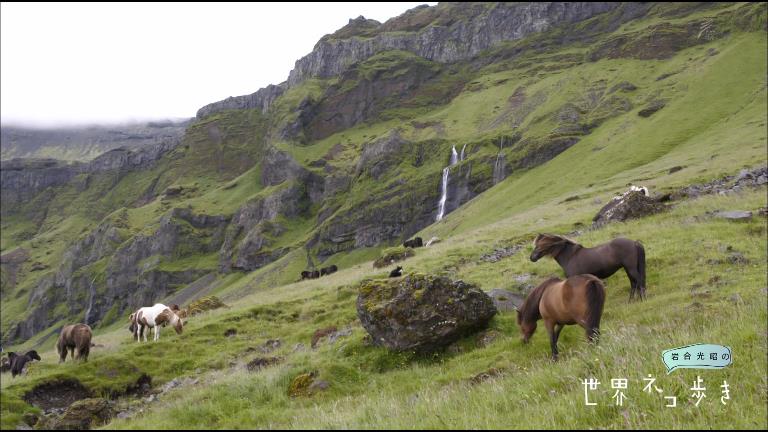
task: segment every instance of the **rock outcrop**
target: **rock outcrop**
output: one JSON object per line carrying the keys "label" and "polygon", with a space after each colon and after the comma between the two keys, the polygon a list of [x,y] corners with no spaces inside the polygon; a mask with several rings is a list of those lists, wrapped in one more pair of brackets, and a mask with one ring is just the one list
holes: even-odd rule
{"label": "rock outcrop", "polygon": [[461,337],[483,328],[497,311],[490,297],[476,286],[459,281],[453,281],[444,277],[410,274],[404,278],[395,280],[368,280],[361,283],[357,304],[357,312],[362,325],[372,337],[375,344],[399,351],[409,350],[429,351],[445,347]]}

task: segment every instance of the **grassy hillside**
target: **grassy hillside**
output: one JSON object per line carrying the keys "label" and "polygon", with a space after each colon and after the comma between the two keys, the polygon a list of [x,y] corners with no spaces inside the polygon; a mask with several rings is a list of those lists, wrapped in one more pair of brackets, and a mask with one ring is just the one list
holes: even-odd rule
{"label": "grassy hillside", "polygon": [[[631,184],[646,186],[656,195],[739,172],[741,169],[766,166],[767,44],[763,4],[655,5],[647,18],[631,21],[606,35],[599,32],[608,25],[604,16],[577,25],[584,32],[562,44],[566,29],[558,29],[493,48],[474,60],[448,66],[424,61],[415,68],[435,76],[402,97],[370,101],[374,105],[357,124],[317,140],[304,133],[293,139],[282,133],[304,115],[297,108],[331,94],[340,105],[378,75],[383,80],[408,74],[410,55],[399,51],[374,56],[335,79],[314,79],[288,90],[265,115],[258,110],[224,111],[192,124],[181,144],[150,169],[82,178],[60,189],[49,189],[2,218],[3,253],[21,245],[32,258],[21,268],[16,286],[2,289],[2,332],[31,312],[29,303],[42,277],[55,275],[66,249],[102,223],[116,228],[121,247],[141,235],[151,235],[174,209],[190,209],[195,215],[235,215],[246,203],[259,203],[298,184],[295,178],[277,185],[264,184],[265,156],[272,148],[288,153],[303,172],[349,183],[313,202],[303,195],[297,204],[302,211],[270,220],[269,250],[286,249],[282,257],[251,272],[218,273],[219,253],[180,246],[163,257],[154,255],[141,263],[151,271],[182,272],[191,269],[216,276],[208,294],[219,295],[231,307],[193,316],[180,337],[166,328],[159,343],[137,344],[130,340],[124,316],[112,310],[96,326],[96,344],[87,365],[56,365],[55,328],[75,318],[67,317],[65,305],[54,311],[57,323],[17,346],[4,348],[17,351],[36,348],[44,359],[32,366],[29,376],[0,375],[0,413],[2,429],[14,428],[25,412],[38,412],[21,397],[34,386],[67,378],[78,380],[95,394],[116,398],[119,409],[144,410],[107,428],[768,428],[768,235],[765,215],[740,224],[711,216],[714,210],[757,210],[768,206],[767,186],[673,202],[668,212],[595,230],[585,230],[600,207]],[[552,259],[529,262],[530,244],[537,232],[582,232],[575,239],[588,247],[623,235],[646,245],[648,301],[628,303],[629,280],[620,272],[607,280],[607,298],[599,346],[586,345],[581,329],[571,325],[560,336],[561,361],[549,361],[549,342],[542,327],[528,345],[522,345],[514,314],[499,313],[489,324],[497,338],[481,348],[477,336],[466,337],[444,352],[426,356],[371,347],[355,313],[358,285],[364,278],[384,277],[392,268],[373,269],[372,261],[399,237],[371,246],[340,250],[319,264],[316,255],[323,246],[304,247],[312,240],[362,214],[382,223],[436,206],[442,170],[453,146],[466,147],[467,158],[451,174],[470,172],[467,186],[479,195],[415,235],[443,241],[400,263],[406,272],[434,273],[478,284],[487,292],[497,287],[522,292],[521,279],[534,284],[561,272]],[[667,376],[660,351],[701,342],[731,346],[735,363],[723,370],[678,370]],[[200,382],[161,394],[157,403],[143,404],[125,390],[146,373],[154,388],[179,377],[196,377]],[[289,397],[292,379],[313,371],[329,387],[311,396]],[[312,281],[296,282],[308,259],[323,266],[338,264],[340,272]],[[332,326],[352,333],[331,344],[323,341],[316,350],[309,348],[314,331]],[[361,165],[362,155],[396,134],[404,144]],[[642,391],[650,373],[667,395],[678,396],[678,407],[664,408],[665,399]],[[689,403],[692,384],[698,374],[705,379],[707,397],[698,408]],[[611,378],[629,378],[624,407],[614,407]],[[78,275],[104,278],[110,255],[80,268]],[[582,379],[596,377],[603,385],[589,397],[600,405],[584,407]],[[493,250],[522,244],[522,250],[495,263],[480,258]],[[492,187],[494,161],[502,151],[509,177]],[[278,364],[248,373],[245,365],[258,357],[279,358]],[[182,225],[196,240],[190,244],[208,244],[207,230]],[[724,379],[731,385],[731,403],[720,404],[720,387]],[[276,351],[260,353],[268,339],[281,339]],[[434,19],[425,9],[411,18],[428,22]],[[711,37],[707,22],[715,22],[718,34]],[[738,251],[747,261],[728,261]]]}

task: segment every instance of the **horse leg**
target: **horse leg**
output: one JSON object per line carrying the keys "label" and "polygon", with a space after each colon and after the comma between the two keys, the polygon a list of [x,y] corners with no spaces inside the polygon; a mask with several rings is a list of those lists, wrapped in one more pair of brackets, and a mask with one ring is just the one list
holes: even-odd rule
{"label": "horse leg", "polygon": [[639,278],[635,270],[631,270],[629,266],[625,266],[625,271],[630,281],[631,288],[630,291],[630,301],[634,300],[635,295],[638,290],[638,282]]}
{"label": "horse leg", "polygon": [[70,350],[70,357],[73,361],[76,360],[75,353],[75,349],[76,348],[72,347],[68,349]]}
{"label": "horse leg", "polygon": [[552,354],[553,360],[557,361],[558,358],[557,341],[559,334],[559,330],[555,331],[556,323],[552,321],[545,320],[545,326],[549,335]]}
{"label": "horse leg", "polygon": [[66,347],[61,347],[59,354],[60,354],[60,359],[59,363],[61,363],[65,362],[67,355],[67,351]]}

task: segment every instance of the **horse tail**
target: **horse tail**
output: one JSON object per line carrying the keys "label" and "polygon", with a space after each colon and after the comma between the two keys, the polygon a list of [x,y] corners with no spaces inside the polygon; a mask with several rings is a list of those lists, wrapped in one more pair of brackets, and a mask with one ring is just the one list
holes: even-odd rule
{"label": "horse tail", "polygon": [[590,278],[587,284],[586,290],[586,294],[588,306],[588,315],[586,320],[588,335],[591,341],[596,341],[599,335],[599,328],[604,304],[606,295],[603,283],[598,278]]}
{"label": "horse tail", "polygon": [[641,299],[645,297],[645,287],[646,289],[645,281],[646,277],[645,260],[645,253],[644,248],[641,243],[635,241],[637,249],[637,259],[638,279],[637,283]]}

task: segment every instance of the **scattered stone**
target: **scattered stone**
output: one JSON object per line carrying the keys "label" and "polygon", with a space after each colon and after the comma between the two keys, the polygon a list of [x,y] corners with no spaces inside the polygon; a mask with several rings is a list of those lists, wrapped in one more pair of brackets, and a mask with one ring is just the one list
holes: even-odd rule
{"label": "scattered stone", "polygon": [[768,167],[761,167],[748,170],[742,170],[737,176],[728,176],[708,182],[709,183],[691,185],[681,189],[672,194],[672,199],[680,199],[686,197],[691,198],[707,194],[718,194],[722,195],[737,192],[746,187],[757,187],[762,185],[768,183]]}
{"label": "scattered stone", "polygon": [[741,296],[737,293],[734,294],[733,294],[729,297],[729,301],[730,301],[735,304],[743,304],[743,300]]}
{"label": "scattered stone", "polygon": [[39,271],[44,270],[49,268],[49,266],[43,263],[39,262],[34,262],[30,268],[30,271]]}
{"label": "scattered stone", "polygon": [[602,199],[598,197],[597,197],[593,199],[592,203],[595,204],[600,204],[602,203]]}
{"label": "scattered stone", "polygon": [[200,380],[197,378],[186,377],[184,378],[176,378],[164,384],[160,389],[161,393],[167,392],[175,388],[197,384]]}
{"label": "scattered stone", "polygon": [[676,172],[680,171],[684,168],[680,166],[675,166],[671,168],[670,168],[668,172],[668,174],[672,174]]}
{"label": "scattered stone", "polygon": [[304,344],[302,343],[297,343],[294,347],[292,351],[293,352],[304,351],[306,348]]}
{"label": "scattered stone", "polygon": [[258,371],[263,368],[274,365],[280,363],[283,359],[279,357],[260,357],[251,361],[246,365],[246,369],[250,372],[254,372]]}
{"label": "scattered stone", "polygon": [[266,354],[267,353],[271,352],[277,349],[281,346],[281,340],[279,339],[268,339],[263,345],[260,349],[261,352]]}
{"label": "scattered stone", "polygon": [[337,331],[337,327],[332,326],[325,328],[316,330],[312,337],[311,344],[311,348],[316,349],[317,345],[321,338],[328,336]]}
{"label": "scattered stone", "polygon": [[738,252],[733,252],[728,255],[727,260],[730,264],[739,265],[745,265],[749,263],[749,259],[745,257],[742,253]]}
{"label": "scattered stone", "polygon": [[727,219],[733,221],[747,221],[751,220],[752,216],[752,211],[718,211],[713,213],[714,217]]}
{"label": "scattered stone", "polygon": [[515,312],[519,306],[523,303],[524,297],[519,294],[513,293],[513,292],[501,289],[493,289],[488,294],[492,300],[497,310],[501,312]]}
{"label": "scattered stone", "polygon": [[664,107],[665,107],[666,102],[659,100],[652,102],[645,108],[639,111],[638,114],[641,117],[647,118]]}
{"label": "scattered stone", "polygon": [[480,348],[484,348],[490,345],[497,339],[501,336],[501,333],[496,330],[485,330],[479,334],[476,341],[476,345]]}
{"label": "scattered stone", "polygon": [[475,285],[431,275],[411,274],[402,279],[390,279],[366,280],[361,283],[357,304],[358,316],[363,326],[372,337],[375,344],[399,351],[406,350],[430,351],[447,346],[462,337],[484,328],[497,311],[491,298]]}
{"label": "scattered stone", "polygon": [[768,287],[763,287],[765,288],[761,288],[763,289],[761,290],[763,294],[767,294],[768,296]]}
{"label": "scattered stone", "polygon": [[326,390],[330,387],[330,383],[328,381],[322,380],[318,380],[314,382],[309,386],[308,390],[310,394],[316,393],[317,392]]}
{"label": "scattered stone", "polygon": [[505,375],[505,371],[501,369],[497,368],[490,368],[489,370],[480,373],[469,379],[470,383],[475,385],[483,383],[496,378],[501,377]]}
{"label": "scattered stone", "polygon": [[500,261],[502,259],[513,255],[520,251],[523,247],[522,243],[521,244],[514,245],[502,248],[496,249],[492,252],[488,254],[482,255],[480,259],[483,261],[493,263]]}
{"label": "scattered stone", "polygon": [[232,337],[236,335],[237,334],[237,330],[233,328],[232,328],[225,330],[224,335],[226,337]]}
{"label": "scattered stone", "polygon": [[441,241],[441,239],[437,237],[433,237],[426,243],[425,247],[428,247],[434,244],[440,243]]}

